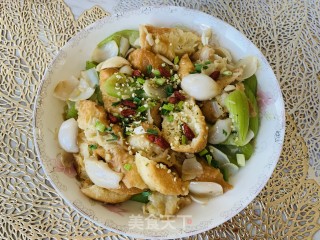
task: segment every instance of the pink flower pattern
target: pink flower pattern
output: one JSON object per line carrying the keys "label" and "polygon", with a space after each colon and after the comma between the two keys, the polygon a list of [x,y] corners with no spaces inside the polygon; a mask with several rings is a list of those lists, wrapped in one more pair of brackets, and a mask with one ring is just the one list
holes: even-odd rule
{"label": "pink flower pattern", "polygon": [[65,174],[67,176],[71,178],[74,178],[77,174],[74,166],[72,162],[67,164],[65,162],[64,164],[63,158],[61,154],[58,154],[56,158],[54,160],[53,158],[53,163],[54,167],[53,168],[53,172],[61,172]]}

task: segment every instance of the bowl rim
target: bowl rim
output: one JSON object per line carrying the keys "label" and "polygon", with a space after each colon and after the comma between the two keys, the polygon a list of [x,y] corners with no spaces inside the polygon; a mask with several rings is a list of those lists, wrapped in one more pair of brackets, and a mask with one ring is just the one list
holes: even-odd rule
{"label": "bowl rim", "polygon": [[192,12],[197,15],[203,15],[221,23],[225,24],[234,31],[240,33],[243,38],[248,41],[251,42],[260,53],[267,68],[277,81],[276,85],[280,92],[280,98],[279,96],[281,112],[280,119],[282,125],[279,143],[279,150],[272,163],[267,173],[268,177],[263,180],[257,188],[254,195],[252,194],[246,204],[237,209],[233,214],[217,225],[216,227],[230,220],[248,206],[257,196],[265,186],[269,180],[280,158],[282,151],[284,142],[285,130],[285,109],[283,97],[279,83],[269,63],[258,47],[249,40],[244,34],[228,23],[216,17],[196,9],[190,9],[185,7],[175,6],[148,6],[126,12],[117,12],[103,18],[97,20],[79,31],[64,44],[48,65],[41,79],[36,95],[33,108],[32,121],[32,128],[35,151],[46,177],[49,182],[62,199],[70,207],[86,219],[95,224],[110,231],[130,237],[133,237],[145,239],[170,239],[173,237],[180,238],[187,237],[202,233],[214,228],[212,225],[201,229],[189,232],[185,231],[176,236],[162,237],[154,237],[133,233],[127,233],[113,227],[110,227],[100,222],[93,219],[79,209],[67,199],[54,182],[44,164],[38,143],[39,139],[36,124],[37,123],[36,118],[38,111],[39,105],[41,105],[41,94],[45,81],[47,81],[49,73],[57,60],[58,60],[60,53],[69,48],[72,44],[75,41],[80,37],[83,32],[93,30],[93,27],[107,20],[122,18],[129,13],[132,15],[140,13],[146,10],[153,10],[157,9],[166,10],[174,9]]}

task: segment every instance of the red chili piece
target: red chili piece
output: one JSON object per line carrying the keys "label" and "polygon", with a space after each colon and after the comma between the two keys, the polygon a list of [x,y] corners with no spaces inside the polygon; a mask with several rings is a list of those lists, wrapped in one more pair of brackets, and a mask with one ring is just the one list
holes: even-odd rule
{"label": "red chili piece", "polygon": [[160,74],[165,77],[168,78],[172,77],[171,76],[170,71],[167,69],[163,67],[159,67]]}
{"label": "red chili piece", "polygon": [[214,71],[214,72],[210,74],[210,77],[215,80],[217,80],[218,79],[220,75],[220,71]]}
{"label": "red chili piece", "polygon": [[115,116],[111,114],[109,114],[109,118],[110,122],[114,124],[119,122],[119,119]]}
{"label": "red chili piece", "polygon": [[161,136],[157,136],[152,134],[148,134],[147,137],[150,142],[151,140],[151,142],[156,144],[162,148],[165,149],[170,147],[170,144]]}
{"label": "red chili piece", "polygon": [[148,134],[147,136],[149,141],[154,142],[155,140],[155,138],[156,136],[152,134]]}
{"label": "red chili piece", "polygon": [[141,71],[139,70],[133,70],[132,76],[135,77],[140,77],[141,75]]}
{"label": "red chili piece", "polygon": [[178,102],[180,100],[178,98],[174,97],[170,97],[168,100],[168,102],[174,104]]}
{"label": "red chili piece", "polygon": [[155,138],[154,143],[161,147],[161,148],[165,149],[170,147],[170,144],[161,136],[155,136]]}
{"label": "red chili piece", "polygon": [[195,136],[195,135],[189,126],[185,123],[184,123],[182,127],[183,129],[184,134],[188,140],[192,140]]}
{"label": "red chili piece", "polygon": [[186,99],[186,98],[183,94],[178,91],[176,91],[175,90],[174,95],[179,101],[182,101]]}
{"label": "red chili piece", "polygon": [[129,117],[135,115],[136,113],[136,111],[132,109],[125,109],[121,111],[121,115],[125,117]]}
{"label": "red chili piece", "polygon": [[122,100],[121,103],[123,106],[126,106],[130,108],[135,109],[137,108],[137,106],[133,101],[127,100]]}

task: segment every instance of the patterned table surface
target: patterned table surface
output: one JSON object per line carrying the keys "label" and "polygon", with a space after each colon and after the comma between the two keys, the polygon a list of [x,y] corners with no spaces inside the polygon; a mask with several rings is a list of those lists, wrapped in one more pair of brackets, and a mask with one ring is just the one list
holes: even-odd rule
{"label": "patterned table surface", "polygon": [[264,189],[248,207],[225,224],[189,239],[284,239],[286,235],[291,239],[320,239],[319,224],[320,200],[319,186],[320,180],[320,48],[320,0],[283,0],[263,1],[247,0],[243,1],[219,0],[214,1],[148,0],[120,1],[88,0],[84,1],[70,0],[62,1],[26,0],[22,1],[0,0],[0,7],[0,122],[1,134],[0,157],[0,239],[7,239],[95,239],[99,238],[116,239],[124,239],[125,237],[107,231],[85,219],[66,205],[51,186],[43,172],[34,151],[31,122],[33,105],[38,87],[46,67],[66,41],[81,29],[98,19],[118,11],[126,11],[149,5],[175,5],[198,9],[221,19],[234,26],[254,42],[267,58],[279,81],[285,101],[287,123],[285,141],[282,155],[273,175]]}

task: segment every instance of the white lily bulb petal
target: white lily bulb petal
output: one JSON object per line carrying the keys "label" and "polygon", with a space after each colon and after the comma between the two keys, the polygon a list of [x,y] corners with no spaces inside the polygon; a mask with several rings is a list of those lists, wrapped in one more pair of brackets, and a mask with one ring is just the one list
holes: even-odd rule
{"label": "white lily bulb petal", "polygon": [[200,204],[204,205],[207,204],[212,197],[204,196],[200,196],[191,194],[189,195],[191,199],[191,200],[199,204]]}
{"label": "white lily bulb petal", "polygon": [[185,159],[182,165],[182,179],[185,180],[191,180],[199,176],[203,173],[203,168],[201,164],[197,161],[195,157],[191,158]]}
{"label": "white lily bulb petal", "polygon": [[79,89],[81,88],[76,88],[71,94],[69,98],[69,100],[77,102],[76,101],[84,100],[90,98],[93,94],[95,90],[94,88],[88,87],[84,89],[83,88]]}
{"label": "white lily bulb petal", "polygon": [[105,60],[118,55],[119,49],[117,43],[114,41],[110,41],[103,46],[101,47],[96,47],[93,52],[92,56],[92,60],[99,63],[105,61]]}
{"label": "white lily bulb petal", "polygon": [[59,81],[54,90],[53,96],[61,100],[66,101],[74,90],[75,89],[76,89],[79,84],[79,80],[76,78],[72,76],[70,79],[66,80]]}
{"label": "white lily bulb petal", "polygon": [[78,125],[77,121],[73,118],[70,118],[62,123],[59,129],[58,136],[58,140],[61,147],[63,149],[67,152],[73,153],[77,153],[79,150],[79,148],[77,144],[78,130]]}
{"label": "white lily bulb petal", "polygon": [[216,161],[218,163],[219,167],[224,165],[225,164],[230,163],[230,161],[227,155],[218,149],[210,145],[209,148],[209,150],[213,157]]}
{"label": "white lily bulb petal", "polygon": [[221,185],[217,183],[213,182],[190,182],[189,186],[189,190],[191,194],[199,196],[213,196],[211,197],[222,195],[223,193],[223,189]]}
{"label": "white lily bulb petal", "polygon": [[133,72],[133,69],[130,67],[132,66],[126,65],[122,67],[121,67],[119,71],[121,73],[123,73],[131,76]]}
{"label": "white lily bulb petal", "polygon": [[212,144],[218,144],[223,142],[227,139],[231,132],[232,120],[229,118],[225,118],[227,119],[221,119],[217,120],[215,124],[209,128],[208,137],[208,142]]}
{"label": "white lily bulb petal", "polygon": [[95,157],[90,157],[84,160],[85,165],[85,169],[91,181],[96,185],[100,187],[106,188],[113,189],[119,188],[119,183],[121,180],[123,175],[112,170],[108,165],[108,164],[102,161],[98,161]]}
{"label": "white lily bulb petal", "polygon": [[125,56],[130,47],[129,40],[127,38],[123,37],[121,37],[119,47],[119,52],[121,56]]}
{"label": "white lily bulb petal", "polygon": [[209,100],[216,96],[220,93],[220,88],[218,84],[210,77],[204,74],[199,73],[201,74],[190,74],[186,76],[182,79],[181,86],[184,91],[189,95],[199,101],[202,101]]}
{"label": "white lily bulb petal", "polygon": [[253,56],[249,56],[237,62],[236,66],[239,67],[243,67],[243,72],[240,78],[238,79],[242,80],[250,77],[254,74],[256,73],[258,66],[258,61],[257,57]]}
{"label": "white lily bulb petal", "polygon": [[133,132],[135,132],[133,133],[138,135],[141,134],[145,134],[146,132],[142,126],[139,126],[135,128]]}
{"label": "white lily bulb petal", "polygon": [[[130,62],[124,58],[119,56],[115,56],[113,57],[108,59],[102,63],[101,63],[97,66],[97,71],[99,71],[106,68],[120,68],[126,65],[130,65]],[[100,69],[98,69],[98,67],[99,65]]]}

